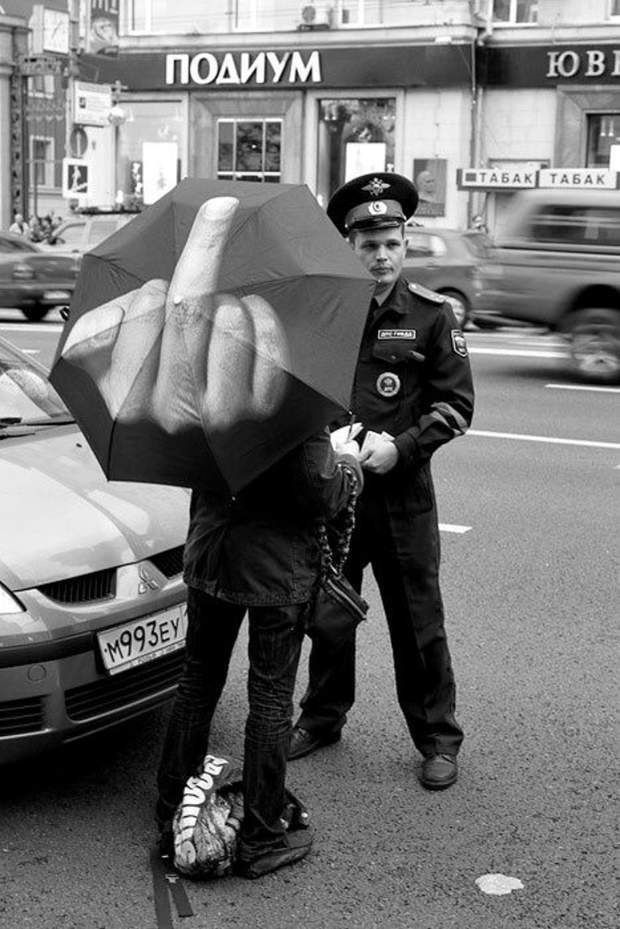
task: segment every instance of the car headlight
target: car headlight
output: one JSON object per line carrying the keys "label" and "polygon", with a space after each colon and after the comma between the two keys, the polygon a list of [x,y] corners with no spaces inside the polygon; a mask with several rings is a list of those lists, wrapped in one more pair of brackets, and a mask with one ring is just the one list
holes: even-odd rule
{"label": "car headlight", "polygon": [[0,584],[0,614],[20,613],[25,611],[24,607],[20,602],[7,588]]}

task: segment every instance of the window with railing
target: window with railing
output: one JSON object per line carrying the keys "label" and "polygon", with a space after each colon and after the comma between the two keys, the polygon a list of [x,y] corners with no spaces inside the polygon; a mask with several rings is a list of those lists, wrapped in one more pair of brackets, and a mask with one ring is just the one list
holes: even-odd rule
{"label": "window with railing", "polygon": [[54,183],[54,139],[46,137],[36,137],[30,136],[30,143],[31,154],[30,161],[30,181],[33,189],[45,187],[53,187]]}
{"label": "window with railing", "polygon": [[[427,24],[436,24],[444,15],[444,0],[341,0],[218,0],[130,0],[126,0],[121,22],[122,32],[139,35],[220,34],[241,32],[298,31],[368,28],[380,26],[401,26]],[[468,0],[449,0],[452,13],[461,8],[464,16],[468,7]]]}
{"label": "window with railing", "polygon": [[282,119],[247,119],[223,118],[217,122],[217,178],[225,180],[246,180],[271,183],[278,183],[281,179]]}
{"label": "window with railing", "polygon": [[610,12],[609,14],[611,18],[616,17],[620,18],[620,0],[610,0]]}
{"label": "window with railing", "polygon": [[496,24],[535,24],[538,20],[538,0],[493,0],[493,19]]}

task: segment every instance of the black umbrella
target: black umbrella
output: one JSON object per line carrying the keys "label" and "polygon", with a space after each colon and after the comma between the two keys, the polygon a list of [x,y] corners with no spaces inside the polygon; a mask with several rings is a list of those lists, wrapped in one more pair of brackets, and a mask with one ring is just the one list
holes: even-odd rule
{"label": "black umbrella", "polygon": [[306,186],[187,179],[84,257],[67,323],[58,347],[50,379],[73,413],[109,479],[240,489],[289,450],[348,407],[356,360],[374,284]]}

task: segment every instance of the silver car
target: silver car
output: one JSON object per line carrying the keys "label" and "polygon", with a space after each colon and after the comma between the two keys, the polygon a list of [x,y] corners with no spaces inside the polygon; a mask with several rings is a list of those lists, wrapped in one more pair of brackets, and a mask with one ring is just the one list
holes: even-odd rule
{"label": "silver car", "polygon": [[407,251],[403,266],[403,273],[406,278],[444,295],[451,304],[460,327],[464,329],[470,318],[475,292],[475,276],[480,263],[486,258],[491,242],[484,233],[476,231],[462,232],[454,229],[422,227],[417,225],[407,225],[406,232],[408,242]]}
{"label": "silver car", "polygon": [[174,693],[184,654],[186,592],[182,579],[182,553],[188,521],[189,495],[186,489],[107,481],[82,435],[47,379],[45,369],[0,337],[0,638],[0,764],[12,762],[107,728],[151,709]]}
{"label": "silver car", "polygon": [[515,197],[503,231],[497,238],[488,260],[479,269],[473,319],[480,328],[489,328],[510,321],[545,327],[566,337],[574,371],[584,380],[605,384],[620,382],[620,190],[537,189],[522,192]]}

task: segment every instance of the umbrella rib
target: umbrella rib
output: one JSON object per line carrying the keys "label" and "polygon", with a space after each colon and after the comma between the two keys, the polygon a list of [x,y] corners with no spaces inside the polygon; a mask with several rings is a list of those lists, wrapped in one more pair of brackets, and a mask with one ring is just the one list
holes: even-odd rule
{"label": "umbrella rib", "polygon": [[146,283],[145,279],[135,274],[118,262],[111,259],[107,256],[102,256],[97,254],[93,251],[86,253],[85,257],[91,260],[95,259],[107,266],[111,266],[116,268],[135,280],[142,284]]}
{"label": "umbrella rib", "polygon": [[[327,274],[323,272],[318,271],[316,272],[301,272],[297,274],[286,277],[277,277],[277,283],[280,284],[307,278],[309,279],[318,278],[326,280],[347,280],[354,281],[359,280],[355,276],[343,273],[342,274],[332,273]],[[265,278],[267,279],[256,280],[251,282],[242,288],[232,288],[229,292],[246,294],[252,292],[249,288],[254,288],[258,286],[262,286],[274,283],[274,278]],[[368,281],[373,282],[373,279],[369,277]],[[365,278],[358,278],[363,281]]]}

